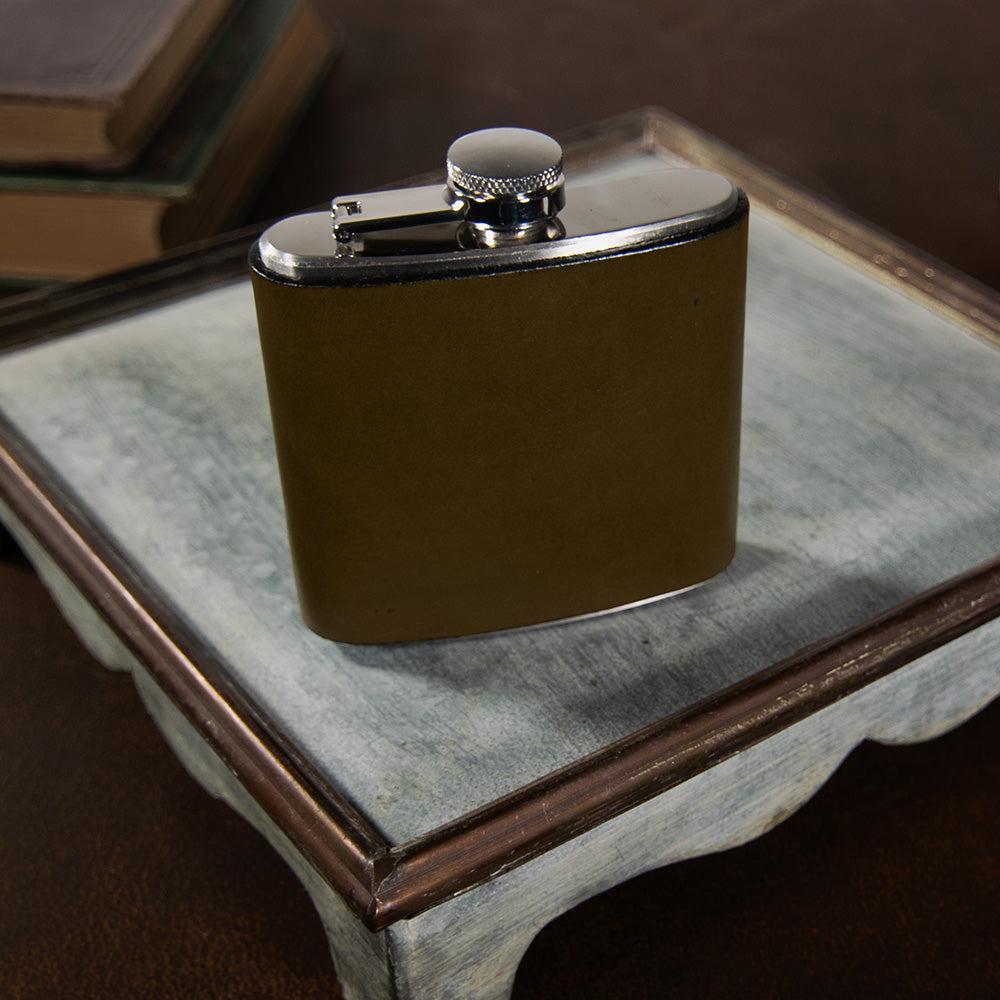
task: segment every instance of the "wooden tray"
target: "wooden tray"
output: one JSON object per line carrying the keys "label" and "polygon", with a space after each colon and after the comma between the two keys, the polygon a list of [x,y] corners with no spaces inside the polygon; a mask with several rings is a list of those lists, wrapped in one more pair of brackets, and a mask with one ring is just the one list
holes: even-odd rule
{"label": "wooden tray", "polygon": [[[385,975],[410,983],[399,995],[440,996],[438,979],[463,996],[459,955],[496,950],[496,916],[503,900],[518,899],[516,955],[542,923],[584,897],[654,865],[737,843],[766,829],[802,802],[861,739],[920,740],[955,725],[999,694],[1000,592],[1000,409],[1000,297],[787,184],[666,113],[651,108],[565,137],[568,170],[600,174],[647,162],[689,163],[725,172],[749,193],[752,209],[739,552],[730,570],[704,588],[672,600],[589,621],[478,638],[382,647],[342,646],[317,639],[297,619],[245,261],[252,234],[246,232],[141,269],[59,291],[23,296],[0,307],[0,512],[101,660],[131,669],[154,717],[193,773],[260,827],[297,868],[324,917],[348,994],[379,996]],[[425,957],[446,938],[449,961]]]}

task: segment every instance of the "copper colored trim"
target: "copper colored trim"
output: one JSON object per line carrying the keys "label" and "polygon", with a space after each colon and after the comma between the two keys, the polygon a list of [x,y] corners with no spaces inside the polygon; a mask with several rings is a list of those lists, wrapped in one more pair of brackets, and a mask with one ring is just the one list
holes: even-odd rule
{"label": "copper colored trim", "polygon": [[994,290],[838,206],[834,206],[718,140],[660,110],[651,108],[646,110],[646,138],[649,150],[681,157],[692,165],[709,167],[725,174],[749,195],[753,212],[766,212],[802,238],[843,259],[857,269],[907,295],[993,343],[1000,346],[1000,300]]}
{"label": "copper colored trim", "polygon": [[213,654],[148,589],[134,579],[124,559],[95,527],[86,523],[66,492],[41,487],[41,481],[54,482],[52,474],[33,466],[25,454],[17,457],[17,433],[0,417],[0,494],[21,522],[137,658],[155,682],[238,778],[244,787],[327,882],[361,915],[370,907],[373,859],[386,853],[387,844],[345,800],[310,778],[305,762],[290,759],[255,720],[253,710],[234,689],[224,690],[224,671]]}
{"label": "copper colored trim", "polygon": [[1000,615],[1000,555],[828,640],[815,644],[745,681],[664,719],[397,850],[393,869],[376,889],[378,925],[382,926],[421,910],[530,859],[670,789]]}
{"label": "copper colored trim", "polygon": [[[403,845],[390,846],[340,791],[319,777],[236,686],[216,656],[138,575],[15,431],[0,419],[0,492],[14,513],[149,671],[151,676],[305,858],[371,930],[380,930],[550,850],[763,740],[917,658],[1000,615],[1000,556],[847,631],[806,649],[741,684],[637,732],[476,811]],[[649,109],[565,136],[566,157],[580,168],[630,153],[665,151],[726,172],[765,207],[828,248],[834,221],[849,238],[837,243],[845,256],[955,317],[981,335],[996,340],[1000,325],[1000,299],[989,290],[973,286],[942,264],[932,280],[911,280],[871,256],[881,252],[891,262],[919,257],[750,164],[744,157],[662,112]],[[0,308],[0,349],[37,342],[243,276],[250,237],[246,232],[142,268],[59,291],[22,296]]]}
{"label": "copper colored trim", "polygon": [[170,253],[151,263],[73,285],[47,287],[13,296],[0,304],[0,352],[50,340],[90,325],[143,310],[229,281],[247,278],[247,254],[260,229],[254,227],[202,242],[195,247]]}

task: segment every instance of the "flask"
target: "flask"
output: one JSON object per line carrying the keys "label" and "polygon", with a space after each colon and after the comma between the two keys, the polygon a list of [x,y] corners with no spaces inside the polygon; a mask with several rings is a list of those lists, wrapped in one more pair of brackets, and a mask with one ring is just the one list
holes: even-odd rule
{"label": "flask", "polygon": [[268,228],[251,251],[252,281],[296,584],[305,624],[327,638],[352,643],[422,640],[489,632],[621,608],[691,587],[724,570],[735,550],[748,203],[728,179],[704,170],[664,167],[606,180],[565,180],[559,143],[536,131],[502,127],[471,133],[451,144],[445,183],[334,198],[332,211],[293,216]]}

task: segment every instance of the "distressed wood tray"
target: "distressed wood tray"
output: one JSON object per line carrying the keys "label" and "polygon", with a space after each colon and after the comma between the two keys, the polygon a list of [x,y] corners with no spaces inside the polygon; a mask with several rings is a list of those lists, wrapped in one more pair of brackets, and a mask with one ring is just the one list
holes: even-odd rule
{"label": "distressed wood tray", "polygon": [[682,597],[602,618],[487,637],[376,647],[341,646],[313,637],[298,620],[245,262],[252,234],[244,233],[141,269],[61,291],[24,296],[0,307],[0,515],[32,558],[85,640],[108,666],[131,669],[150,711],[190,771],[267,834],[309,888],[324,920],[347,997],[506,996],[518,960],[538,927],[579,900],[653,866],[740,843],[798,807],[861,739],[922,740],[956,725],[1000,693],[1000,449],[1000,297],[811,197],[662,111],[652,108],[566,136],[567,170],[598,175],[650,163],[696,164],[725,172],[749,193],[752,209],[739,551],[729,571]]}

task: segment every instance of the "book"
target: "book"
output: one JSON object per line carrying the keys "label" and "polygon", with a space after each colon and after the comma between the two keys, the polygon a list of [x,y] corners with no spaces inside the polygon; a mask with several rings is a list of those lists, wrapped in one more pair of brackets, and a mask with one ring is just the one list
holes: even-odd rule
{"label": "book", "polygon": [[0,162],[38,165],[63,164],[104,170],[125,168],[133,161],[170,108],[183,81],[236,0],[4,0],[4,40],[0,50]]}
{"label": "book", "polygon": [[0,278],[17,283],[83,279],[154,259],[161,252],[225,230],[251,197],[262,174],[336,52],[333,32],[325,25],[312,0],[245,0],[191,79],[176,106],[132,171],[117,176],[59,170],[0,172]]}

